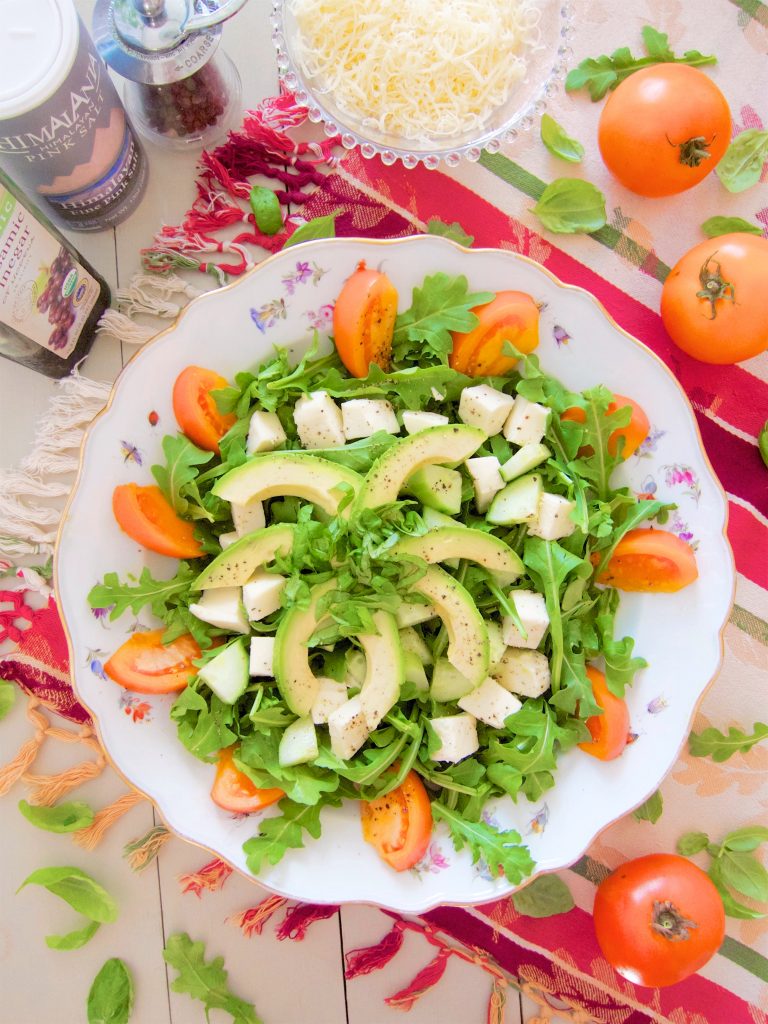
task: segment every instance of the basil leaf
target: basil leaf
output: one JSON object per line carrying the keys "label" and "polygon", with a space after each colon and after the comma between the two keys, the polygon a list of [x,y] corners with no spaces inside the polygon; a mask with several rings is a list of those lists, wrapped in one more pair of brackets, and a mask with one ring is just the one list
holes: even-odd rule
{"label": "basil leaf", "polygon": [[561,878],[554,874],[540,876],[512,895],[512,901],[515,908],[522,915],[534,918],[543,918],[569,912],[575,905],[573,897],[567,885]]}
{"label": "basil leaf", "polygon": [[315,218],[299,226],[292,234],[282,248],[286,248],[307,241],[322,238],[331,238],[336,236],[335,225],[336,217],[341,211],[337,210],[330,214]]}
{"label": "basil leaf", "polygon": [[637,821],[648,821],[653,824],[657,822],[663,813],[663,799],[661,793],[657,790],[639,807],[634,810],[633,815]]}
{"label": "basil leaf", "polygon": [[576,233],[597,231],[606,224],[605,198],[601,191],[589,182],[574,178],[559,178],[547,186],[532,211],[547,229],[555,233]]}
{"label": "basil leaf", "polygon": [[118,958],[112,958],[106,961],[94,979],[88,995],[87,1006],[87,1016],[88,1024],[127,1024],[133,1007],[134,993],[132,978],[124,962]]}
{"label": "basil leaf", "polygon": [[678,839],[676,846],[677,853],[683,856],[690,857],[706,849],[709,842],[709,838],[705,833],[699,832],[692,832],[684,835]]}
{"label": "basil leaf", "polygon": [[71,950],[78,949],[85,945],[93,936],[100,927],[99,921],[90,921],[87,925],[78,930],[75,930],[64,935],[50,935],[45,937],[46,944],[49,948],[59,950]]}
{"label": "basil leaf", "polygon": [[6,680],[0,680],[0,720],[6,717],[15,703],[16,695],[16,690],[14,684]]}
{"label": "basil leaf", "polygon": [[44,807],[31,805],[25,800],[21,800],[18,805],[19,810],[26,819],[37,828],[56,833],[64,833],[76,831],[92,824],[94,817],[94,813],[90,806],[82,802],[74,802],[64,803],[51,807]]}
{"label": "basil leaf", "polygon": [[29,875],[19,887],[18,891],[30,884],[41,885],[65,901],[75,910],[94,921],[102,923],[114,922],[118,915],[117,905],[109,894],[90,876],[76,867],[51,867],[38,870]]}
{"label": "basil leaf", "polygon": [[721,860],[715,860],[710,866],[708,874],[715,885],[721,897],[726,915],[737,919],[750,920],[762,919],[766,916],[763,912],[753,909],[735,900],[726,887],[723,876]]}
{"label": "basil leaf", "polygon": [[768,421],[766,421],[761,430],[758,439],[759,450],[764,463],[768,468]]}
{"label": "basil leaf", "polygon": [[427,222],[427,233],[430,234],[448,238],[467,248],[471,247],[474,241],[474,236],[467,234],[459,223],[455,222],[448,224],[438,218],[434,217]]}
{"label": "basil leaf", "polygon": [[738,217],[713,216],[704,222],[701,226],[703,231],[707,237],[711,238],[734,232],[742,232],[757,235],[761,235],[762,231],[761,227]]}
{"label": "basil leaf", "polygon": [[572,163],[579,163],[584,155],[584,147],[576,140],[569,136],[558,122],[548,114],[543,114],[541,119],[540,132],[542,141],[546,148],[555,156]]}
{"label": "basil leaf", "polygon": [[728,192],[739,193],[751,187],[759,182],[764,164],[768,157],[768,130],[748,129],[736,137],[714,170]]}
{"label": "basil leaf", "polygon": [[262,186],[255,186],[250,190],[249,201],[258,230],[264,234],[271,236],[277,234],[283,226],[283,222],[279,199],[273,190]]}
{"label": "basil leaf", "polygon": [[768,870],[754,857],[747,852],[726,850],[720,860],[720,868],[723,881],[738,892],[748,897],[761,902],[768,901]]}
{"label": "basil leaf", "polygon": [[763,843],[768,841],[768,828],[757,825],[750,825],[734,831],[728,834],[722,842],[722,846],[727,850],[748,852],[756,849]]}

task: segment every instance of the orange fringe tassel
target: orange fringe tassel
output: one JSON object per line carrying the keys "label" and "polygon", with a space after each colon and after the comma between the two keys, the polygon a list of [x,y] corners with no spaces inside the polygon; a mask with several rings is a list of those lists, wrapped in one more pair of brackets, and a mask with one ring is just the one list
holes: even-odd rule
{"label": "orange fringe tassel", "polygon": [[30,697],[27,709],[27,718],[36,726],[34,736],[23,744],[15,758],[0,770],[0,796],[5,795],[28,770],[32,765],[44,740],[49,723],[48,719],[36,709],[40,702],[36,698]]}
{"label": "orange fringe tassel", "polygon": [[487,1020],[488,1024],[503,1024],[504,1016],[504,1010],[506,1002],[506,983],[503,979],[496,977],[494,981],[488,1007],[488,1013]]}
{"label": "orange fringe tassel", "polygon": [[203,866],[198,872],[180,875],[178,880],[182,888],[182,893],[193,892],[199,899],[204,891],[216,892],[221,888],[232,873],[233,868],[217,857]]}
{"label": "orange fringe tassel", "polygon": [[165,826],[159,825],[154,827],[142,836],[125,846],[123,854],[132,870],[137,872],[142,870],[156,858],[163,845],[171,838],[171,834]]}
{"label": "orange fringe tassel", "polygon": [[106,832],[115,822],[132,808],[145,799],[138,791],[131,791],[122,796],[96,814],[91,825],[74,833],[73,838],[76,843],[87,850],[93,850],[101,840]]}
{"label": "orange fringe tassel", "polygon": [[265,925],[270,918],[288,902],[286,898],[274,894],[267,897],[257,905],[227,918],[227,922],[240,928],[246,938],[261,934]]}
{"label": "orange fringe tassel", "polygon": [[51,775],[36,775],[24,774],[23,779],[33,787],[30,802],[37,805],[51,806],[71,790],[84,783],[99,776],[107,763],[101,755],[96,761],[85,761],[59,773]]}

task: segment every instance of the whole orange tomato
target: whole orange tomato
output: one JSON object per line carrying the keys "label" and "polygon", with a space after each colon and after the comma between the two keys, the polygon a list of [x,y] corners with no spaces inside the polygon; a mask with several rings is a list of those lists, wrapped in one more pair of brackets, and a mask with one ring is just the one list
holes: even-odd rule
{"label": "whole orange tomato", "polygon": [[672,269],[664,284],[661,301],[661,316],[671,338],[682,350],[697,359],[711,364],[730,364],[756,356],[768,347],[768,239],[744,233],[732,233],[700,243],[687,252]]}
{"label": "whole orange tomato", "polygon": [[693,67],[680,64],[658,64],[633,73],[618,86],[604,106],[599,122],[598,141],[602,157],[610,172],[627,188],[643,196],[656,197],[679,193],[694,186],[711,172],[724,154],[730,141],[731,116],[728,104],[721,91],[707,75]]}
{"label": "whole orange tomato", "polygon": [[671,854],[655,854],[634,859],[622,865],[600,884],[595,895],[594,921],[597,938],[604,955],[618,973],[636,984],[655,987],[672,985],[694,973],[707,963],[721,945],[724,936],[725,918],[723,903],[714,885],[705,872],[684,857]]}

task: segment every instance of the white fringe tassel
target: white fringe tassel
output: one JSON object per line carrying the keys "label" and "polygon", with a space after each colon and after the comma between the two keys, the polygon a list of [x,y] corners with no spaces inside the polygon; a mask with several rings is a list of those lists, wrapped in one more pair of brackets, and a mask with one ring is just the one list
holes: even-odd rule
{"label": "white fringe tassel", "polygon": [[142,345],[157,333],[157,328],[140,325],[131,320],[128,316],[114,309],[107,309],[100,319],[97,327],[99,334],[105,334],[132,345]]}
{"label": "white fringe tassel", "polygon": [[[0,554],[12,558],[30,555],[51,555],[62,510],[60,501],[69,491],[78,466],[80,446],[84,429],[106,402],[111,387],[109,383],[93,381],[80,376],[76,371],[57,385],[57,391],[35,435],[33,450],[22,462],[18,470],[0,471]],[[54,499],[54,504],[44,505],[29,499]]]}

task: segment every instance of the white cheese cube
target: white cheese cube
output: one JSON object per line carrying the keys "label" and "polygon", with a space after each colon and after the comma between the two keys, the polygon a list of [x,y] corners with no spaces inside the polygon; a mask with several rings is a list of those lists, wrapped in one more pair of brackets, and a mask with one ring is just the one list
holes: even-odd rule
{"label": "white cheese cube", "polygon": [[399,629],[429,621],[437,615],[432,605],[425,604],[409,603],[403,602],[397,609],[395,614]]}
{"label": "white cheese cube", "polygon": [[528,524],[528,534],[539,537],[545,540],[557,540],[571,535],[577,526],[570,517],[570,513],[575,507],[575,503],[561,496],[544,492],[540,499],[536,518],[533,522]]}
{"label": "white cheese cube", "polygon": [[218,539],[222,549],[225,550],[239,539],[239,535],[234,531],[219,535]]}
{"label": "white cheese cube", "polygon": [[241,596],[241,587],[227,587],[208,590],[204,590],[196,603],[190,604],[189,611],[200,620],[216,627],[245,634],[250,632],[249,623],[242,605]]}
{"label": "white cheese cube", "polygon": [[249,621],[260,621],[280,608],[280,596],[286,579],[278,574],[269,573],[260,570],[256,572],[242,588],[242,598]]}
{"label": "white cheese cube", "polygon": [[510,616],[503,616],[503,639],[508,646],[522,648],[534,649],[538,647],[550,622],[546,607],[544,596],[534,591],[522,590],[516,590],[509,593],[509,597],[513,600],[518,615],[527,635],[524,637]]}
{"label": "white cheese cube", "polygon": [[256,530],[263,529],[266,522],[263,504],[258,498],[243,504],[231,503],[231,512],[236,533],[240,537]]}
{"label": "white cheese cube", "polygon": [[380,430],[392,434],[397,434],[401,431],[393,407],[389,401],[381,399],[352,399],[341,404],[341,411],[344,434],[347,441],[368,437]]}
{"label": "white cheese cube", "polygon": [[256,411],[251,416],[246,446],[247,455],[273,450],[286,441],[286,436],[276,412]]}
{"label": "white cheese cube", "polygon": [[249,675],[255,677],[272,677],[275,641],[275,637],[261,636],[253,636],[250,641]]}
{"label": "white cheese cube", "polygon": [[457,702],[460,707],[493,728],[500,729],[504,727],[505,719],[510,715],[518,711],[522,706],[520,701],[492,678],[488,677],[481,684],[468,694],[460,698]]}
{"label": "white cheese cube", "polygon": [[407,410],[402,413],[402,417],[403,425],[407,433],[411,435],[434,426],[448,425],[449,421],[448,417],[440,414],[423,411],[413,411]]}
{"label": "white cheese cube", "polygon": [[328,725],[332,751],[336,757],[346,760],[350,758],[362,747],[369,735],[369,729],[362,707],[361,699],[359,695],[349,699],[328,716]]}
{"label": "white cheese cube", "polygon": [[512,410],[515,402],[514,398],[487,385],[479,385],[462,390],[458,414],[463,423],[481,428],[488,436],[492,436],[500,432]]}
{"label": "white cheese cube", "polygon": [[494,455],[467,459],[465,465],[473,482],[475,493],[475,502],[478,513],[484,513],[488,508],[493,498],[505,485],[500,473],[500,462]]}
{"label": "white cheese cube", "polygon": [[551,685],[550,667],[546,656],[537,651],[509,647],[500,660],[491,670],[493,676],[501,686],[518,696],[536,698],[545,693]]}
{"label": "white cheese cube", "polygon": [[316,724],[327,724],[330,715],[338,708],[347,702],[348,698],[347,688],[345,684],[325,677],[318,677],[319,688],[311,709],[311,719]]}
{"label": "white cheese cube", "polygon": [[486,624],[489,641],[489,662],[491,666],[495,665],[502,657],[507,648],[503,637],[501,624],[494,621],[487,621]]}
{"label": "white cheese cube", "polygon": [[467,713],[431,719],[430,724],[441,741],[441,745],[431,758],[436,761],[445,761],[455,763],[469,756],[479,748],[475,717]]}
{"label": "white cheese cube", "polygon": [[299,398],[294,407],[294,419],[301,443],[304,448],[311,449],[342,447],[346,442],[343,427],[341,411],[329,395],[323,391],[317,391]]}
{"label": "white cheese cube", "polygon": [[504,425],[503,431],[505,439],[513,443],[521,446],[540,442],[545,433],[550,412],[548,408],[540,404],[531,402],[519,394],[514,401],[514,405]]}

